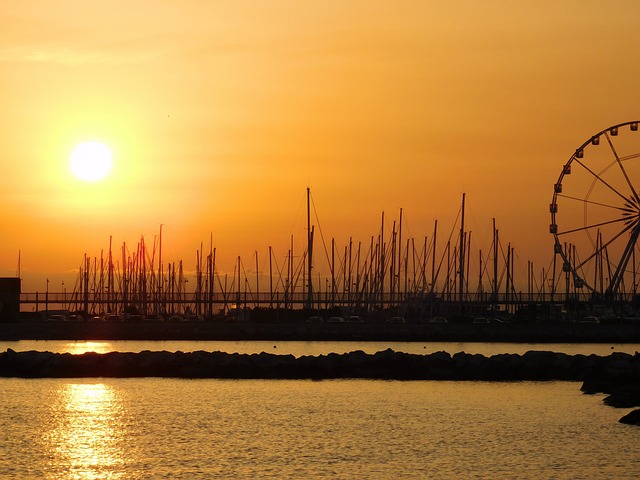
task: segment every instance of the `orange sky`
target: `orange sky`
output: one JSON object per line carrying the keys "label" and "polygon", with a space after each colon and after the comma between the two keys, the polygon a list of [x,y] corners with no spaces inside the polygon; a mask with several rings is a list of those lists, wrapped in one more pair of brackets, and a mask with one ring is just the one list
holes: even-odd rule
{"label": "orange sky", "polygon": [[[165,258],[195,265],[195,251],[213,235],[220,271],[232,272],[238,254],[249,269],[256,249],[264,265],[269,245],[283,260],[292,234],[301,250],[305,233],[305,188],[310,185],[325,239],[343,249],[350,237],[366,245],[379,230],[382,210],[391,223],[404,208],[404,238],[431,236],[435,218],[447,234],[452,229],[463,191],[467,197],[467,227],[474,232],[474,250],[491,244],[491,218],[496,218],[503,242],[511,242],[525,271],[529,258],[541,268],[550,260],[554,239],[548,234],[548,207],[561,166],[586,139],[610,125],[638,119],[640,54],[637,30],[640,6],[636,1],[491,2],[379,1],[317,2],[208,1],[75,1],[31,2],[4,0],[0,8],[3,27],[0,33],[0,153],[2,157],[0,229],[0,275],[15,275],[20,251],[24,291],[44,290],[44,278],[71,279],[84,254],[98,257],[110,242],[135,244],[143,234],[149,245],[163,223]],[[82,140],[101,140],[111,147],[115,155],[112,175],[95,185],[75,180],[68,168],[70,150]]]}

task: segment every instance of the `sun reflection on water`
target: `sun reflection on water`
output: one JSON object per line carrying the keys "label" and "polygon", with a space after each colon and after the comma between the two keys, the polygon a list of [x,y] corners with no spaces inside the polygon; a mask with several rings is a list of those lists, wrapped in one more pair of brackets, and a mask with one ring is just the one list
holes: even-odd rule
{"label": "sun reflection on water", "polygon": [[123,445],[125,434],[121,419],[124,410],[122,401],[113,387],[100,383],[72,383],[61,385],[56,401],[52,404],[54,423],[45,433],[45,440],[48,445],[53,469],[60,473],[60,478],[94,479],[101,478],[123,478],[122,467],[125,461],[125,453]]}
{"label": "sun reflection on water", "polygon": [[103,353],[107,353],[113,351],[113,347],[110,342],[92,341],[77,341],[68,343],[64,347],[66,352],[73,354],[83,354],[87,352]]}

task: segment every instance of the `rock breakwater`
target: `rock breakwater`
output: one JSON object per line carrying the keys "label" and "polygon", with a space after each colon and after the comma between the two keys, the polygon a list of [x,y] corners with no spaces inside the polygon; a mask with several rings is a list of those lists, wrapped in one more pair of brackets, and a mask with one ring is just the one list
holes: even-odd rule
{"label": "rock breakwater", "polygon": [[414,380],[545,381],[552,380],[583,381],[587,387],[582,386],[585,391],[604,391],[598,382],[610,380],[614,384],[638,384],[640,377],[640,354],[614,353],[608,356],[563,354],[546,351],[530,351],[523,354],[504,354],[489,356],[461,352],[453,355],[443,351],[422,355],[398,352],[388,349],[371,355],[362,351],[314,356],[279,355],[266,353],[248,354],[197,351],[191,352],[144,351],[139,353],[112,352],[103,354],[89,353],[77,355],[35,351],[17,352],[10,349],[0,354],[0,376],[30,378],[131,377],[218,378],[258,379],[324,379],[347,378]]}

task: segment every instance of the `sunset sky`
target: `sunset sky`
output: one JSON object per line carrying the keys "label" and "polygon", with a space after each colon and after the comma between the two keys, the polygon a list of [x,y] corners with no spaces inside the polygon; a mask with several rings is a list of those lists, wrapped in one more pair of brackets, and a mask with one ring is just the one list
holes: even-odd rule
{"label": "sunset sky", "polygon": [[[85,253],[95,258],[108,248],[110,235],[116,248],[126,241],[133,249],[141,236],[151,245],[162,223],[165,261],[184,259],[186,269],[193,269],[201,241],[207,249],[212,234],[220,272],[232,272],[238,255],[252,269],[256,250],[263,265],[270,245],[282,262],[293,234],[299,253],[304,248],[306,187],[310,187],[324,238],[344,249],[350,238],[365,245],[378,233],[383,210],[390,226],[403,208],[405,238],[430,236],[437,218],[444,240],[453,227],[464,191],[467,199],[467,229],[473,231],[473,249],[489,249],[493,217],[504,241],[513,244],[524,272],[529,259],[542,269],[552,256],[553,238],[549,233],[549,203],[562,165],[586,139],[609,126],[640,118],[640,43],[638,39],[640,4],[634,0],[610,2],[592,1],[343,1],[47,1],[3,0],[0,9],[3,27],[0,33],[0,154],[3,162],[0,178],[0,276],[15,276],[20,252],[23,291],[45,290],[45,279],[70,281]],[[113,150],[113,171],[103,180],[91,183],[76,179],[68,168],[73,147],[85,140],[101,141]]]}

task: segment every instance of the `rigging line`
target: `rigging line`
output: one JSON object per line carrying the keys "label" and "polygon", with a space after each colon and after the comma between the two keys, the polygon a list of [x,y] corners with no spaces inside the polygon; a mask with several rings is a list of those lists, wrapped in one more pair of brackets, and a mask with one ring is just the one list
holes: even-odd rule
{"label": "rigging line", "polygon": [[604,180],[597,174],[594,172],[576,157],[574,157],[574,160],[580,165],[584,168],[590,173],[598,180],[599,180],[611,190],[616,194],[622,198],[623,200],[628,201],[628,198],[626,197]]}
{"label": "rigging line", "polygon": [[633,185],[630,180],[628,175],[623,165],[607,132],[605,132],[605,137],[618,164],[622,172],[633,195],[636,200],[640,200],[636,191]]}
{"label": "rigging line", "polygon": [[[454,233],[455,233],[457,224],[462,212],[462,207],[460,207],[458,211],[451,230],[450,234],[448,238],[448,242],[450,242],[452,238]],[[459,240],[458,238],[457,241]]]}
{"label": "rigging line", "polygon": [[[462,211],[462,207],[460,207],[456,217],[451,231],[447,241],[447,246],[443,252],[442,256],[440,257],[440,261],[437,269],[434,276],[434,284],[438,280],[439,274],[445,258],[446,250],[450,248],[451,239],[456,229],[457,223]],[[435,288],[432,284],[432,292]],[[434,250],[434,257],[436,253]]]}
{"label": "rigging line", "polygon": [[284,269],[284,265],[283,263],[282,269],[279,265],[277,260],[277,256],[276,256],[271,255],[271,260],[275,263],[277,276],[276,281],[275,289],[277,290],[279,286],[280,286],[284,288],[285,287],[283,277],[282,270]]}
{"label": "rigging line", "polygon": [[[590,284],[583,279],[586,278],[586,273],[582,268],[586,262],[584,262],[580,264],[581,275],[580,277],[583,281],[584,284],[587,288],[588,289],[593,292],[595,289],[589,285]],[[576,252],[575,251],[575,255],[578,256],[578,261],[580,260],[579,258],[579,254]]]}
{"label": "rigging line", "polygon": [[628,225],[606,243],[601,245],[602,246],[598,249],[588,257],[580,264],[574,267],[574,271],[582,266],[588,262],[598,254],[604,250],[615,241],[623,234],[629,230],[634,227],[634,222]]}
{"label": "rigging line", "polygon": [[621,207],[593,201],[585,199],[582,199],[575,197],[563,194],[557,194],[557,197],[560,197],[581,202],[590,204],[609,208],[622,211],[626,211],[628,210],[623,207]]}
{"label": "rigging line", "polygon": [[306,249],[300,257],[300,261],[297,266],[297,267],[294,268],[294,276],[296,280],[295,286],[296,284],[297,286],[297,281],[298,281],[301,274],[306,265],[305,261],[307,256],[307,252]]}
{"label": "rigging line", "polygon": [[315,204],[314,199],[313,201],[313,196],[310,191],[311,206],[312,205],[319,231],[320,231],[320,235],[322,242],[326,260],[327,260],[327,264],[330,268],[331,270],[332,265],[329,256],[326,243],[324,237],[322,227],[321,227]]}
{"label": "rigging line", "polygon": [[447,243],[447,245],[444,250],[439,262],[438,265],[437,269],[434,275],[434,285],[431,286],[432,293],[435,289],[435,283],[437,283],[439,276],[447,251],[450,247],[450,239]]}
{"label": "rigging line", "polygon": [[[217,278],[220,289],[224,294],[225,299],[226,297],[226,292],[221,282],[220,272],[218,270],[217,276],[216,275],[215,271],[214,273],[214,277],[218,277]],[[215,284],[215,279],[214,282]]]}
{"label": "rigging line", "polygon": [[247,293],[251,294],[253,298],[253,292],[251,289],[251,285],[249,281],[248,283],[248,278],[249,276],[243,262],[242,258],[240,258],[240,263],[242,271],[245,277],[245,283],[244,281],[245,288]]}
{"label": "rigging line", "polygon": [[629,218],[620,218],[613,220],[609,221],[591,225],[581,227],[557,233],[558,236],[576,232],[579,231],[590,229],[592,228],[610,224],[622,222],[625,222],[629,220]]}

